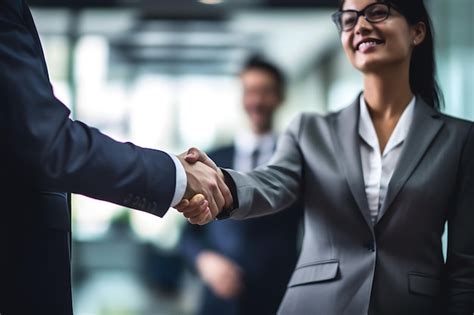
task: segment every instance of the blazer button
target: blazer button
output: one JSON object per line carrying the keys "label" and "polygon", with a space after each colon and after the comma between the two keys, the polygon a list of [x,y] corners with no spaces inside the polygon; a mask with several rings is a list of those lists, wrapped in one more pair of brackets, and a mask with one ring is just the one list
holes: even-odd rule
{"label": "blazer button", "polygon": [[375,252],[375,245],[374,241],[370,240],[372,241],[368,241],[365,245],[364,247],[369,251],[371,252]]}

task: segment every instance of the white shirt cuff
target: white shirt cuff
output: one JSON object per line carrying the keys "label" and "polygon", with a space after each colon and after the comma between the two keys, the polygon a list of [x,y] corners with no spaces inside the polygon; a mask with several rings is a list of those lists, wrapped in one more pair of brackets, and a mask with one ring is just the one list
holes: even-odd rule
{"label": "white shirt cuff", "polygon": [[183,166],[180,161],[175,155],[171,154],[167,153],[172,159],[175,165],[176,169],[176,183],[174,196],[173,198],[170,206],[173,207],[179,203],[182,199],[184,196],[186,190],[187,184],[187,177]]}

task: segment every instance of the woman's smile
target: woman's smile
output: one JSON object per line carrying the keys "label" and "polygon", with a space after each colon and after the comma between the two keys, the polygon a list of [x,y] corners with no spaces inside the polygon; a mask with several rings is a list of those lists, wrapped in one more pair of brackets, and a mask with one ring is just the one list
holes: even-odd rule
{"label": "woman's smile", "polygon": [[375,50],[376,47],[385,43],[385,41],[379,39],[373,38],[365,38],[363,39],[358,41],[354,46],[356,51],[363,53],[367,53]]}

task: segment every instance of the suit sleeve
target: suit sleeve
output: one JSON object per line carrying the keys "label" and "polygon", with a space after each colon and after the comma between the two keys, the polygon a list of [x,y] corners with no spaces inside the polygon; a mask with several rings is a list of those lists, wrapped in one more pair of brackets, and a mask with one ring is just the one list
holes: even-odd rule
{"label": "suit sleeve", "polygon": [[175,166],[170,156],[163,152],[138,147],[130,143],[120,143],[78,121],[72,121],[69,117],[70,112],[54,95],[47,73],[41,47],[28,10],[23,1],[3,0],[0,4],[0,112],[1,144],[9,150],[3,156],[28,174],[29,178],[17,178],[23,181],[28,180],[32,186],[41,189],[73,192],[149,212],[162,217],[170,205],[175,189]]}
{"label": "suit sleeve", "polygon": [[459,172],[459,181],[457,189],[457,194],[455,211],[448,221],[448,244],[447,267],[447,277],[448,285],[447,289],[448,307],[448,314],[474,314],[474,129],[471,123],[471,128],[464,146]]}
{"label": "suit sleeve", "polygon": [[229,183],[233,192],[234,201],[238,208],[231,210],[230,216],[235,219],[243,219],[262,216],[274,213],[283,210],[292,204],[300,197],[302,189],[302,179],[303,159],[298,140],[302,123],[304,116],[302,114],[293,121],[285,132],[280,138],[274,156],[267,166],[258,169],[247,173],[243,173],[230,170],[224,170],[227,172],[226,177],[231,179]]}

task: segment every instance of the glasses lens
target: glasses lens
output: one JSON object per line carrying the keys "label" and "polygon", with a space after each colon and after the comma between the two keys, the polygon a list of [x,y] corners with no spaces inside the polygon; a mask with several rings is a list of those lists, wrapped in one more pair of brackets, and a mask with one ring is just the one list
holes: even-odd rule
{"label": "glasses lens", "polygon": [[379,22],[385,20],[389,15],[389,9],[388,5],[384,4],[374,4],[374,5],[367,7],[366,12],[365,10],[365,15],[368,21],[373,22]]}
{"label": "glasses lens", "polygon": [[341,15],[340,19],[341,29],[345,31],[350,29],[353,28],[357,21],[357,13],[355,12],[349,11],[347,12],[342,12]]}

